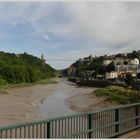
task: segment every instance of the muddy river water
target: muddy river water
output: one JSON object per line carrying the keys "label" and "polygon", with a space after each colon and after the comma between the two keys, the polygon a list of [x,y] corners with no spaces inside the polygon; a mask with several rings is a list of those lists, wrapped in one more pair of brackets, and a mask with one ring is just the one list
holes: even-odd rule
{"label": "muddy river water", "polygon": [[59,79],[56,80],[58,80],[58,84],[40,85],[33,86],[31,87],[27,87],[17,88],[7,89],[8,94],[6,95],[0,95],[0,127],[23,122],[35,120],[39,120],[58,117],[71,114],[73,113],[77,113],[78,111],[72,109],[67,102],[68,100],[76,95],[84,93],[89,93],[93,91],[93,88],[87,87],[79,87],[63,78]]}

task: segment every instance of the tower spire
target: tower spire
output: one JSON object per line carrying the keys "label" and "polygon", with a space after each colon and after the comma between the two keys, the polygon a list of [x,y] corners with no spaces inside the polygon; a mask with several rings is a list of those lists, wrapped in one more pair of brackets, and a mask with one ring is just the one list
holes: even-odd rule
{"label": "tower spire", "polygon": [[45,60],[46,61],[43,54],[41,54],[41,60],[43,64],[45,64]]}

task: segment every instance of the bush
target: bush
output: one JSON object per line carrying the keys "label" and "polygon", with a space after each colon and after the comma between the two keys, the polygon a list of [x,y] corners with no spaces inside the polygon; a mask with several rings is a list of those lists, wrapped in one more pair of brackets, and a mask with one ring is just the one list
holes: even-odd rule
{"label": "bush", "polygon": [[0,86],[7,85],[7,84],[6,80],[5,80],[1,78],[0,79]]}
{"label": "bush", "polygon": [[105,96],[108,98],[105,100],[110,101],[114,101],[120,104],[126,104],[131,103],[140,102],[140,92],[138,91],[126,88],[117,86],[109,86],[105,88],[98,89],[95,91],[95,95],[100,96]]}

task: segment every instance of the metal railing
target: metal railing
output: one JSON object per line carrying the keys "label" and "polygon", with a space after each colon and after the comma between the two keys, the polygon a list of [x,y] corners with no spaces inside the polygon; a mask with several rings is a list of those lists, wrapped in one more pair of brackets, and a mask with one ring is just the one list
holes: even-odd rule
{"label": "metal railing", "polygon": [[22,124],[6,127],[0,128],[0,138],[106,138],[115,137],[126,132],[133,130],[140,127],[140,103],[135,103],[137,104],[132,104],[108,109],[85,113],[77,114],[69,116],[62,117],[54,119],[40,121]]}

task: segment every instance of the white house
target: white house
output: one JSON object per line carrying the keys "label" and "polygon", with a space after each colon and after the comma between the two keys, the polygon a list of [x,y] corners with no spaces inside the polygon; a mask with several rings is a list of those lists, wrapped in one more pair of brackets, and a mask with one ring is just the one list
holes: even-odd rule
{"label": "white house", "polygon": [[69,76],[73,76],[75,74],[76,68],[75,67],[71,65],[68,69],[68,74]]}
{"label": "white house", "polygon": [[137,73],[140,73],[140,63],[137,68]]}
{"label": "white house", "polygon": [[107,72],[106,75],[106,79],[113,79],[118,78],[118,73],[114,71],[110,72]]}
{"label": "white house", "polygon": [[113,61],[110,59],[105,59],[107,60],[103,60],[103,65],[107,66],[107,65],[111,63]]}
{"label": "white house", "polygon": [[135,58],[131,60],[130,63],[132,65],[139,65],[139,59],[137,58]]}

